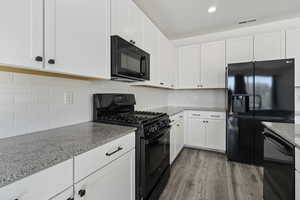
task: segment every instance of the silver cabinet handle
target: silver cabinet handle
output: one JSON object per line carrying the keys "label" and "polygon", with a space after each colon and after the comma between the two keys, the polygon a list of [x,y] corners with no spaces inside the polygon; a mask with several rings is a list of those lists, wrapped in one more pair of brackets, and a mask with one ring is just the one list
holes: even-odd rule
{"label": "silver cabinet handle", "polygon": [[115,151],[111,152],[107,152],[106,155],[107,156],[111,156],[116,153],[122,150],[123,150],[123,148],[119,146]]}
{"label": "silver cabinet handle", "polygon": [[201,114],[191,114],[194,116],[201,116]]}
{"label": "silver cabinet handle", "polygon": [[218,118],[222,116],[218,115],[211,115],[211,117],[217,117]]}

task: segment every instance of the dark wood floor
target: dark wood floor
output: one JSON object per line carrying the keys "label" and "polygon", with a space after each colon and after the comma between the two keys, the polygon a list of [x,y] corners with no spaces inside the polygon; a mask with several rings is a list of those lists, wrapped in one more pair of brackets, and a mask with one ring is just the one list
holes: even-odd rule
{"label": "dark wood floor", "polygon": [[161,196],[159,200],[262,200],[263,186],[263,172],[262,168],[227,161],[225,155],[217,153],[191,149],[184,149],[177,159],[172,167],[171,177],[167,186]]}

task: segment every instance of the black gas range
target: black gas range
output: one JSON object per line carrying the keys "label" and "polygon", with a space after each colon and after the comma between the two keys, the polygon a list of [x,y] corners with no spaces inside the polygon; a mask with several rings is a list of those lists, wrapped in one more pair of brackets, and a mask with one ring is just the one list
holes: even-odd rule
{"label": "black gas range", "polygon": [[93,99],[94,104],[93,115],[94,122],[108,123],[113,124],[137,127],[136,136],[136,200],[157,200],[166,185],[170,175],[170,166],[169,162],[170,152],[170,120],[168,114],[163,113],[139,111],[135,111],[134,107],[136,103],[135,96],[132,94],[94,94]]}

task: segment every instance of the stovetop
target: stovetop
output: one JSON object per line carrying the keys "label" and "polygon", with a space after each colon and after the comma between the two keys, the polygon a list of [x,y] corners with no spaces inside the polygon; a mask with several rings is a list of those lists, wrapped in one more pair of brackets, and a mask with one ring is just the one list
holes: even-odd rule
{"label": "stovetop", "polygon": [[101,114],[97,117],[97,121],[112,123],[119,123],[123,125],[134,125],[145,124],[149,122],[160,118],[166,115],[165,113],[150,112],[142,111],[131,111],[133,112],[117,113],[116,112],[110,113],[103,113]]}

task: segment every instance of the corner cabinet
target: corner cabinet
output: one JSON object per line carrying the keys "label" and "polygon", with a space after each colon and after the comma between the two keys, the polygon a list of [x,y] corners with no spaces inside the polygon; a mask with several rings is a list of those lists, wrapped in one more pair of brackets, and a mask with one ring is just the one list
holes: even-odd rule
{"label": "corner cabinet", "polygon": [[10,0],[4,0],[0,17],[1,24],[3,29],[0,34],[0,64],[6,66],[50,72],[94,78],[110,78],[110,0],[99,1],[95,0],[84,1],[48,0],[26,0],[22,1]]}
{"label": "corner cabinet", "polygon": [[181,89],[190,89],[197,88],[201,87],[201,81],[200,83],[201,73],[201,46],[199,45],[189,45],[191,46],[186,46],[178,48],[178,60],[179,64],[178,69],[179,67],[178,74],[179,72],[178,77],[179,78],[178,83],[178,88]]}
{"label": "corner cabinet", "polygon": [[132,150],[104,167],[75,184],[75,200],[97,200],[101,199],[114,200],[121,200],[119,199],[128,200],[135,200],[135,150]]}
{"label": "corner cabinet", "polygon": [[202,87],[207,88],[225,88],[225,78],[226,60],[226,56],[225,52],[226,50],[225,45],[225,41],[215,41],[217,42],[204,43],[201,47],[201,83]]}
{"label": "corner cabinet", "polygon": [[221,152],[226,152],[226,128],[225,113],[219,112],[213,112],[193,111],[189,111],[187,115],[187,120],[186,125],[187,123],[186,134],[186,145],[190,147],[196,148],[213,150]]}

